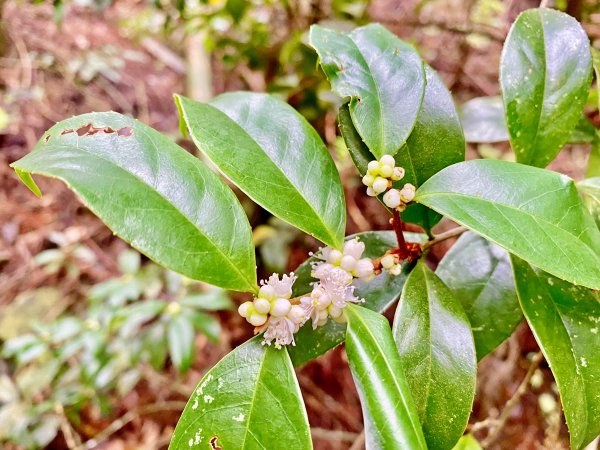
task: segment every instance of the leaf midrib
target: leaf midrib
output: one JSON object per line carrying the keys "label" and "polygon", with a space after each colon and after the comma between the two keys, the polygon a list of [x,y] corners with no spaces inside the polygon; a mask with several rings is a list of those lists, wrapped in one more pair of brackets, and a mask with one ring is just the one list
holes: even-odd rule
{"label": "leaf midrib", "polygon": [[360,322],[361,326],[365,329],[371,340],[381,356],[385,364],[387,371],[391,374],[394,384],[396,387],[401,399],[409,420],[412,426],[414,432],[418,440],[418,429],[413,422],[411,418],[410,410],[406,402],[406,400],[396,378],[395,373],[392,369],[378,341],[370,328],[359,313],[354,310],[358,307],[350,306],[351,315],[352,315]]}
{"label": "leaf midrib", "polygon": [[[505,204],[505,203],[496,202],[483,198],[459,193],[439,192],[433,192],[431,193],[421,194],[414,200],[435,210],[441,214],[445,214],[437,208],[435,208],[420,201],[422,199],[428,197],[444,196],[453,197],[461,197],[475,200],[485,202],[491,205],[504,207],[510,210],[526,215],[536,222],[541,222],[547,224],[552,227],[568,233],[578,241],[582,243],[587,250],[597,259],[599,258],[587,242],[582,241],[579,237],[583,232],[588,231],[585,229],[578,237],[568,229],[563,228],[545,219],[532,214],[526,211],[524,211],[514,206]],[[464,211],[467,211],[463,208],[460,208]],[[490,240],[494,241],[491,237]]]}
{"label": "leaf midrib", "polygon": [[[239,128],[246,136],[266,157],[270,161],[272,166],[281,174],[284,181],[286,181],[299,196],[311,212],[314,217],[329,238],[334,242],[338,242],[339,239],[333,235],[327,224],[323,221],[313,206],[306,198],[303,192],[292,182],[278,165],[273,161],[269,155],[255,139],[249,134],[247,130],[230,117],[224,112],[215,106],[207,104],[209,107],[213,108],[227,118],[231,123]],[[272,214],[277,215],[269,206],[263,205],[257,201],[254,194],[248,191],[248,189],[234,181],[229,175],[225,173],[220,164],[218,164],[203,150],[204,146],[200,142],[191,128],[190,121],[186,106],[180,101],[181,108],[184,115],[185,122],[188,126],[188,130],[195,144],[218,169],[222,173],[229,179],[254,201],[262,206]],[[312,234],[313,232],[297,226],[307,233]],[[199,122],[195,121],[197,127]]]}

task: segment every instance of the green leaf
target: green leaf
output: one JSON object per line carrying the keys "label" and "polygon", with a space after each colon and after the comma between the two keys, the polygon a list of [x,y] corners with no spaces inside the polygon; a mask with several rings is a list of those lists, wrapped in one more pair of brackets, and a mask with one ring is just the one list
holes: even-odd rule
{"label": "green leaf", "polygon": [[505,250],[474,233],[468,232],[463,234],[438,264],[436,274],[448,287],[456,298],[460,300],[471,325],[478,358],[480,360],[508,338],[523,318],[517,297],[509,257]]}
{"label": "green leaf", "polygon": [[543,167],[552,161],[569,138],[578,121],[587,98],[591,79],[591,58],[589,42],[584,30],[575,19],[564,13],[552,9],[541,8],[524,11],[515,21],[506,40],[501,57],[500,80],[511,144],[515,152],[517,162]]}
{"label": "green leaf", "polygon": [[452,450],[482,450],[482,447],[472,434],[468,434],[461,437],[457,444],[454,446]]}
{"label": "green leaf", "polygon": [[[304,325],[295,336],[296,346],[289,346],[288,351],[295,367],[299,367],[314,359],[343,342],[346,332],[346,324],[340,323],[330,320],[327,324],[314,330],[310,322]],[[362,306],[378,312],[383,312],[392,304],[398,300],[408,274],[412,268],[412,265],[406,265],[398,276],[392,276],[385,272],[380,274],[370,281],[365,283],[357,279],[354,283],[356,287],[355,293],[358,297],[367,300]],[[393,231],[374,231],[348,236],[347,239],[358,237],[365,245],[364,257],[376,258],[381,256],[388,250],[397,246],[397,241]],[[316,280],[311,275],[311,263],[316,262],[316,258],[312,257],[308,259],[297,268],[294,272],[298,278],[293,287],[293,296],[297,297],[312,292],[312,285]],[[406,241],[413,242],[422,242],[427,238],[423,234],[404,233]]]}
{"label": "green leaf", "polygon": [[[427,85],[423,102],[414,128],[406,143],[396,156],[396,164],[405,168],[406,174],[402,180],[394,183],[395,188],[400,188],[406,183],[410,183],[418,187],[433,175],[447,166],[463,160],[465,155],[465,143],[458,117],[450,94],[434,70],[426,65]],[[338,118],[341,132],[354,162],[361,176],[366,175],[368,162],[374,159],[358,134],[351,120],[349,107],[346,103],[339,108]],[[429,209],[417,204],[411,204],[403,214],[404,221],[417,223],[428,231],[441,219],[440,215]],[[382,202],[383,194],[377,198]]]}
{"label": "green leaf", "polygon": [[595,140],[592,141],[591,150],[588,161],[588,164],[586,172],[586,177],[589,178],[596,177],[600,177],[600,136],[597,136]]}
{"label": "green leaf", "polygon": [[575,286],[532,267],[524,261],[514,256],[510,258],[513,265],[517,290],[522,309],[538,343],[554,375],[558,387],[570,434],[571,448],[580,450],[600,434],[600,351],[600,299],[598,294],[585,288]]}
{"label": "green leaf", "polygon": [[564,175],[542,169],[504,161],[476,160],[459,163],[449,167],[434,176],[418,189],[415,200],[445,215],[529,262],[554,275],[573,283],[596,289],[600,288],[600,232],[581,201],[573,181]]}
{"label": "green leaf", "polygon": [[[593,69],[595,73],[596,81],[596,85],[599,92],[600,90],[600,51],[593,47],[591,47],[592,63]],[[598,108],[600,111],[600,94],[598,97]]]}
{"label": "green leaf", "polygon": [[600,177],[595,177],[593,178],[586,179],[577,183],[577,188],[583,197],[583,201],[586,206],[595,220],[598,227],[600,228]]}
{"label": "green leaf", "polygon": [[169,450],[188,450],[192,448],[211,448],[211,443],[224,449],[265,449],[286,448],[295,450],[312,449],[308,422],[296,376],[285,347],[281,350],[261,345],[262,337],[257,336],[234,350],[226,356],[205,375],[190,398],[176,427]]}
{"label": "green leaf", "polygon": [[466,141],[470,143],[491,143],[508,141],[509,137],[505,119],[503,102],[500,96],[473,98],[462,105],[461,116]]}
{"label": "green leaf", "polygon": [[48,130],[32,152],[12,165],[18,172],[39,174],[62,180],[78,195],[81,200],[117,234],[137,249],[158,263],[189,277],[226,288],[243,291],[256,291],[255,260],[250,228],[244,212],[233,192],[200,161],[155,130],[137,121],[113,112],[86,114],[62,121]]}
{"label": "green leaf", "polygon": [[386,154],[394,155],[406,141],[414,126],[421,106],[425,89],[425,75],[423,63],[417,52],[410,46],[380,25],[372,24],[354,30],[348,33],[339,33],[313,24],[310,31],[310,44],[318,53],[321,66],[336,93],[342,97],[350,99],[349,107],[353,122],[363,140],[377,159]]}
{"label": "green leaf", "polygon": [[381,315],[362,307],[351,305],[346,308],[348,323],[346,339],[346,349],[349,363],[361,402],[365,426],[366,448],[381,449],[427,449],[415,406],[400,358],[396,349],[387,319]]}
{"label": "green leaf", "polygon": [[475,348],[469,322],[460,302],[443,282],[420,260],[409,276],[406,282],[394,320],[393,334],[423,429],[428,449],[448,449],[453,447],[462,435],[468,422],[475,393],[476,365]]}
{"label": "green leaf", "polygon": [[186,124],[195,143],[226,176],[251,198],[268,211],[331,246],[338,247],[342,245],[345,231],[345,203],[340,178],[334,163],[326,147],[317,133],[303,117],[287,104],[267,94],[238,92],[221,95],[208,104],[198,103],[184,97],[176,96],[182,119]]}
{"label": "green leaf", "polygon": [[[406,183],[411,183],[417,188],[432,176],[446,167],[465,159],[465,141],[461,125],[450,93],[435,71],[426,65],[425,67],[427,84],[423,101],[415,126],[405,145],[399,152],[396,159],[398,165],[405,168],[405,178],[393,184],[399,189]],[[403,221],[418,223],[428,232],[442,217],[433,211],[413,202],[402,214]]]}
{"label": "green leaf", "polygon": [[187,371],[190,367],[193,361],[195,353],[195,333],[194,328],[189,318],[179,315],[169,321],[167,328],[167,333],[169,352],[172,361],[176,368],[181,372]]}

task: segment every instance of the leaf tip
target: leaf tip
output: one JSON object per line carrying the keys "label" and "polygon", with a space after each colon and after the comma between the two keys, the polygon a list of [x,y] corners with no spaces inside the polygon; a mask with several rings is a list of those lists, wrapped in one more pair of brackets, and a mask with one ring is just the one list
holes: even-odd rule
{"label": "leaf tip", "polygon": [[41,191],[33,179],[30,173],[26,171],[22,170],[15,166],[15,163],[13,163],[9,166],[14,169],[16,173],[19,178],[29,189],[36,197],[41,198],[42,196]]}

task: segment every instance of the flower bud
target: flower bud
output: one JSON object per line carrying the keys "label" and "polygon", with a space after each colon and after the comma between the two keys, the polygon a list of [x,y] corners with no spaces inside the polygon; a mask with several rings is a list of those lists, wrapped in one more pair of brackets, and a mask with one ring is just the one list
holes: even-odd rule
{"label": "flower bud", "polygon": [[288,314],[288,318],[293,322],[296,324],[300,324],[304,321],[306,317],[305,316],[304,309],[299,305],[293,305],[290,310]]}
{"label": "flower bud", "polygon": [[365,278],[370,276],[373,274],[374,268],[372,261],[368,258],[363,258],[357,262],[355,268],[356,276],[360,278]]}
{"label": "flower bud", "polygon": [[391,167],[395,166],[395,160],[393,156],[391,155],[385,155],[381,157],[382,158],[378,161],[384,165],[393,166]]}
{"label": "flower bud", "polygon": [[341,259],[343,255],[340,251],[336,249],[332,249],[327,256],[326,261],[331,264],[337,264]]}
{"label": "flower bud", "polygon": [[391,189],[385,193],[383,197],[383,201],[385,205],[392,209],[394,209],[401,205],[401,192],[396,189]]}
{"label": "flower bud", "polygon": [[278,298],[272,303],[270,312],[272,316],[277,317],[281,317],[286,316],[289,312],[291,308],[291,304],[289,300],[284,298]]}
{"label": "flower bud", "polygon": [[337,318],[342,315],[343,310],[333,305],[330,305],[328,309],[329,314],[333,319]]}
{"label": "flower bud", "polygon": [[367,166],[369,174],[376,176],[379,172],[379,168],[380,166],[378,161],[370,161]]}
{"label": "flower bud", "polygon": [[387,254],[381,258],[381,265],[386,269],[391,269],[396,263],[394,256],[390,254]]}
{"label": "flower bud", "polygon": [[362,183],[367,186],[371,186],[372,185],[375,178],[371,175],[367,174],[362,179]]}
{"label": "flower bud", "polygon": [[239,306],[238,311],[238,312],[242,317],[247,318],[254,312],[254,306],[252,302],[250,301],[246,301]]}
{"label": "flower bud", "polygon": [[402,270],[402,268],[401,264],[395,264],[389,271],[390,274],[396,276],[400,274]]}
{"label": "flower bud", "polygon": [[391,178],[393,181],[397,181],[403,178],[405,174],[405,172],[404,168],[400,167],[394,167],[393,172],[391,176]]}
{"label": "flower bud", "polygon": [[400,191],[400,195],[402,202],[406,203],[410,202],[414,199],[415,195],[415,190],[416,190],[415,186],[409,183],[406,183],[402,189]]}
{"label": "flower bud", "polygon": [[267,299],[263,298],[258,298],[254,300],[254,308],[258,313],[262,314],[266,314],[270,311],[271,305],[271,304]]}
{"label": "flower bud", "polygon": [[365,244],[356,238],[349,240],[344,243],[343,252],[345,255],[349,255],[355,258],[355,259],[359,259],[362,255],[365,249]]}
{"label": "flower bud", "polygon": [[367,195],[372,197],[376,197],[377,195],[377,194],[373,189],[373,188],[369,186],[366,191]]}
{"label": "flower bud", "polygon": [[355,267],[357,262],[355,258],[354,257],[349,255],[344,255],[340,262],[340,267],[345,270],[348,271],[353,271]]}
{"label": "flower bud", "polygon": [[273,298],[275,295],[275,291],[274,287],[268,284],[266,284],[260,287],[258,297],[263,298],[265,298],[269,300]]}
{"label": "flower bud", "polygon": [[262,314],[256,313],[252,313],[248,319],[247,319],[249,323],[256,327],[257,327],[261,326],[265,324],[267,320],[267,316]]}
{"label": "flower bud", "polygon": [[391,177],[393,173],[394,167],[390,165],[384,165],[380,168],[379,172],[381,176],[385,178],[389,178]]}
{"label": "flower bud", "polygon": [[378,195],[382,193],[387,190],[388,184],[388,180],[384,178],[380,177],[376,177],[373,183],[372,188],[374,192]]}

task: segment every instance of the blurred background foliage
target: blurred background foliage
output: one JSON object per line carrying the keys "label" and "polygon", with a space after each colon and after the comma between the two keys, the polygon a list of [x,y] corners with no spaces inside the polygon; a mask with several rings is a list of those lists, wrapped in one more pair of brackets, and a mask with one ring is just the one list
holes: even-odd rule
{"label": "blurred background foliage", "polygon": [[[468,141],[467,156],[510,159],[498,96],[498,63],[502,43],[510,25],[521,10],[539,5],[535,0],[152,0],[0,0],[0,252],[0,447],[10,449],[165,448],[183,405],[203,372],[252,333],[231,310],[246,298],[199,284],[157,266],[130,249],[92,216],[61,184],[41,179],[43,200],[33,198],[6,166],[28,152],[49,125],[66,117],[95,110],[116,110],[136,117],[166,133],[194,153],[194,146],[180,138],[172,93],[179,92],[203,102],[222,92],[243,89],[274,93],[290,103],[311,121],[328,145],[342,175],[348,208],[348,234],[371,229],[388,229],[388,218],[378,202],[366,197],[336,126],[336,110],[341,100],[332,94],[307,43],[307,30],[313,22],[344,30],[375,20],[415,46],[452,91],[462,115]],[[298,372],[317,449],[347,449],[362,429],[360,406],[340,347]],[[549,370],[540,368],[531,395],[526,395],[494,448],[564,448],[567,437]],[[513,393],[526,371],[528,354],[538,349],[527,327],[522,327],[512,338],[482,362],[473,422],[493,416]],[[319,243],[255,206],[238,192],[254,229],[259,275],[294,270]],[[550,167],[581,180],[591,147],[598,149],[598,92],[594,88],[574,142]],[[556,0],[552,5],[582,20],[594,46],[600,49],[600,6],[597,0]],[[435,249],[433,259],[440,258],[446,248]],[[453,225],[442,222],[438,231]]]}

